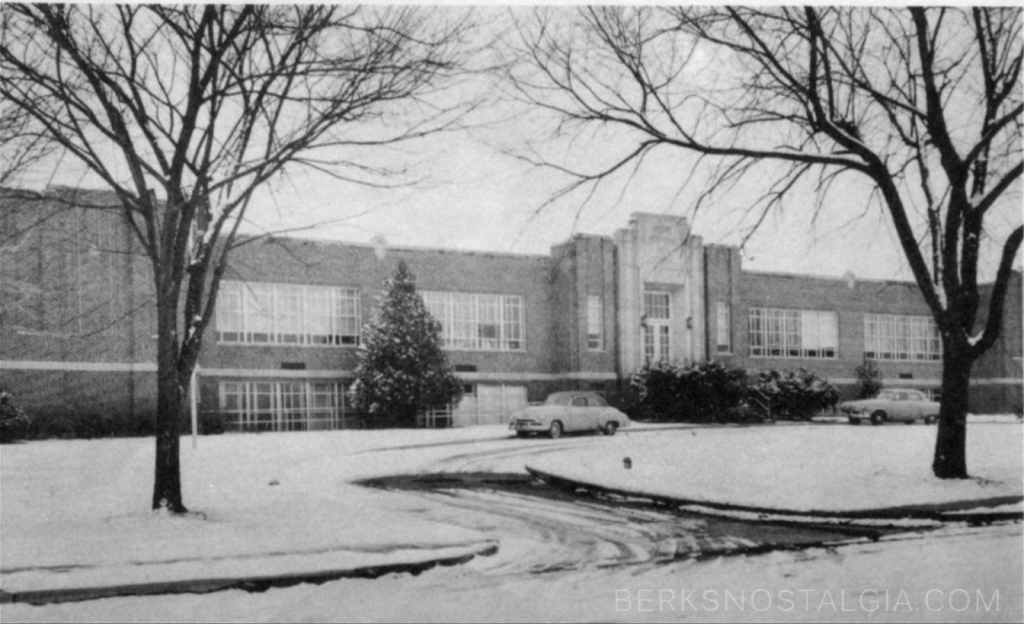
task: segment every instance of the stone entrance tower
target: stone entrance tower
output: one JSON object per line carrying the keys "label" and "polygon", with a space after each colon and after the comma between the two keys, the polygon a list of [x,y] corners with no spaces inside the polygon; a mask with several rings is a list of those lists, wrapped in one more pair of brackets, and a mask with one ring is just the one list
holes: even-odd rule
{"label": "stone entrance tower", "polygon": [[682,217],[644,213],[633,213],[627,228],[618,230],[615,235],[618,258],[619,296],[618,300],[619,374],[625,378],[650,360],[667,359],[675,361],[700,361],[706,358],[703,252],[702,238],[691,235],[688,221]]}

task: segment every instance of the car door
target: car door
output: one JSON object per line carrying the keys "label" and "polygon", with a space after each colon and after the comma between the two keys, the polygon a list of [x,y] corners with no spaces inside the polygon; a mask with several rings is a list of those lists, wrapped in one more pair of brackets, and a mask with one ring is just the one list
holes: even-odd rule
{"label": "car door", "polygon": [[588,406],[587,397],[583,396],[577,396],[572,399],[567,416],[566,429],[572,431],[579,431],[587,429],[587,418]]}
{"label": "car door", "polygon": [[890,419],[895,420],[910,420],[914,418],[912,411],[913,407],[909,401],[908,392],[895,392],[894,397],[893,408],[890,414]]}
{"label": "car door", "polygon": [[918,392],[907,392],[908,396],[907,411],[910,416],[915,419],[919,419],[925,417],[924,408],[924,395]]}
{"label": "car door", "polygon": [[589,397],[588,400],[590,405],[589,426],[594,429],[603,430],[605,423],[613,419],[609,417],[611,409],[602,396],[596,394]]}

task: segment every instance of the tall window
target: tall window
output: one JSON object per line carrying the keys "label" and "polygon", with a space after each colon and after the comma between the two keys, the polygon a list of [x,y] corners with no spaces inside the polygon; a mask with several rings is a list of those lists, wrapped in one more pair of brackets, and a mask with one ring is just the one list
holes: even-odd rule
{"label": "tall window", "polygon": [[359,291],[355,289],[308,285],[249,283],[226,281],[221,286],[216,309],[217,340],[224,343],[252,343],[318,345],[324,346],[357,345],[359,341]]}
{"label": "tall window", "polygon": [[716,310],[716,321],[717,351],[720,353],[727,353],[731,352],[731,315],[730,308],[727,302],[718,300]]}
{"label": "tall window", "polygon": [[587,335],[588,349],[593,350],[601,350],[603,347],[602,330],[602,298],[597,295],[589,295],[587,299]]}
{"label": "tall window", "polygon": [[670,294],[666,292],[645,292],[644,297],[645,310],[644,335],[644,356],[647,361],[669,360],[671,356],[670,325],[671,317]]}
{"label": "tall window", "polygon": [[831,359],[837,357],[838,347],[838,326],[837,313],[828,311],[789,310],[765,308],[751,308],[749,312],[749,330],[750,356],[755,357],[813,358]]}
{"label": "tall window", "polygon": [[525,349],[524,328],[523,297],[505,295],[422,291],[422,295],[428,310],[442,325],[442,344],[445,348],[464,350],[519,351]]}
{"label": "tall window", "polygon": [[937,361],[941,359],[941,340],[934,320],[927,316],[912,316],[877,314],[866,314],[864,318],[865,348],[866,357],[878,360],[909,361]]}

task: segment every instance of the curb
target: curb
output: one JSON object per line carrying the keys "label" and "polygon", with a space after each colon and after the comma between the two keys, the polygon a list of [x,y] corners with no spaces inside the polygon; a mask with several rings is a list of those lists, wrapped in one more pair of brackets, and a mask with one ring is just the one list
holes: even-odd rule
{"label": "curb", "polygon": [[1023,502],[1024,496],[1008,496],[930,505],[913,505],[862,510],[837,511],[807,510],[802,511],[785,509],[742,505],[645,493],[606,486],[600,484],[570,479],[525,465],[525,469],[534,477],[556,487],[582,488],[590,491],[618,496],[645,499],[659,505],[680,506],[695,505],[717,510],[777,516],[791,516],[812,519],[837,518],[883,520],[915,519],[948,522],[986,523],[1007,520],[1024,520],[1024,512],[982,512],[967,514],[954,514],[948,513],[964,509],[974,509],[980,507],[995,507]]}
{"label": "curb", "polygon": [[478,556],[492,556],[498,552],[497,544],[492,544],[475,552],[412,563],[397,563],[304,573],[201,579],[63,589],[33,590],[14,592],[0,591],[0,604],[18,603],[36,605],[86,601],[104,598],[169,594],[201,594],[234,589],[255,593],[260,593],[272,588],[288,587],[304,583],[319,584],[341,579],[374,579],[392,573],[408,573],[414,576],[438,566],[445,567],[465,564]]}

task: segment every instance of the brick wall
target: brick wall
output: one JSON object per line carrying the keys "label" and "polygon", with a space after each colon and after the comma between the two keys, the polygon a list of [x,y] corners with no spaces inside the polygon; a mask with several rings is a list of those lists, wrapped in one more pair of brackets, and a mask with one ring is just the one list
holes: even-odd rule
{"label": "brick wall", "polygon": [[[856,379],[855,368],[863,362],[865,347],[864,318],[867,313],[927,316],[932,315],[914,284],[884,281],[834,279],[809,276],[743,272],[740,279],[739,298],[733,308],[733,334],[736,346],[732,362],[754,372],[770,369],[790,370],[804,368],[835,381],[848,396]],[[839,340],[837,357],[833,359],[765,357],[749,357],[749,310],[755,307],[827,311],[837,312]],[[910,385],[922,387],[936,387],[941,379],[941,364],[937,362],[906,362],[876,361],[887,385]],[[909,375],[913,378],[900,379]]]}
{"label": "brick wall", "polygon": [[[616,240],[630,242],[632,255],[623,259],[620,246],[607,237],[578,235],[543,256],[404,248],[390,248],[380,259],[371,246],[292,239],[255,240],[232,253],[227,279],[265,283],[331,285],[360,290],[362,321],[368,320],[383,281],[403,259],[415,274],[419,290],[514,295],[524,298],[525,350],[513,352],[449,350],[449,358],[471,383],[515,384],[527,387],[529,401],[541,401],[551,390],[595,388],[612,397],[632,370],[622,370],[624,331],[631,331],[631,348],[636,351],[643,288],[652,278],[645,272],[629,297],[624,292],[622,263],[644,267],[640,243],[674,252],[657,254],[659,277],[653,283],[684,280],[686,296],[705,299],[701,313],[686,309],[674,323],[692,317],[695,343],[687,353],[704,353],[755,373],[762,370],[806,368],[831,379],[849,392],[864,354],[864,315],[868,313],[931,316],[915,286],[909,283],[743,272],[737,248],[701,244],[699,237],[688,237],[684,255],[672,241],[688,232],[685,222],[639,214]],[[98,412],[107,415],[151,417],[155,399],[155,325],[151,269],[121,221],[112,194],[55,189],[45,195],[3,190],[0,217],[0,273],[4,290],[0,311],[1,389],[11,391],[29,412],[54,416]],[[279,380],[348,379],[356,364],[356,348],[217,344],[216,321],[207,329],[200,364],[204,369],[203,404],[217,403],[217,379],[256,377],[272,381],[285,365],[300,365],[316,373],[282,372]],[[840,343],[836,359],[749,357],[749,310],[753,307],[836,311]],[[1007,299],[1004,328],[998,344],[975,365],[970,408],[976,411],[1021,410],[1022,300],[1020,272],[1015,272]],[[878,362],[887,384],[937,388],[941,377],[941,362]],[[590,350],[587,343],[587,297],[600,295],[603,306],[602,350]],[[731,354],[717,353],[717,301],[728,301],[731,314]]]}

